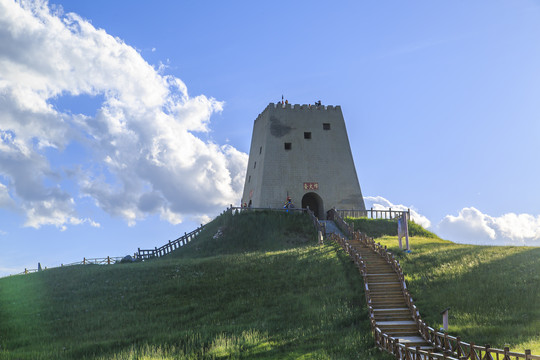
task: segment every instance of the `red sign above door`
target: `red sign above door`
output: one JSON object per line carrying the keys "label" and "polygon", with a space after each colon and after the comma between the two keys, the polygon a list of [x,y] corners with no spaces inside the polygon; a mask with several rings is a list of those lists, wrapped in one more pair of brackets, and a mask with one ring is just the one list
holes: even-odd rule
{"label": "red sign above door", "polygon": [[304,190],[318,190],[319,188],[319,184],[316,182],[304,182],[303,185]]}

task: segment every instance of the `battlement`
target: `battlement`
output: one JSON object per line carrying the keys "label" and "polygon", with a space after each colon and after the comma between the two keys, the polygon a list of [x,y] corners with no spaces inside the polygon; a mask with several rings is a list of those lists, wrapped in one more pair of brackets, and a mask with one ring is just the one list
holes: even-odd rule
{"label": "battlement", "polygon": [[319,106],[311,104],[289,104],[273,103],[269,103],[269,105],[258,115],[257,119],[259,119],[265,112],[278,110],[279,111],[341,111],[341,106],[339,105],[333,106],[335,105],[321,105]]}

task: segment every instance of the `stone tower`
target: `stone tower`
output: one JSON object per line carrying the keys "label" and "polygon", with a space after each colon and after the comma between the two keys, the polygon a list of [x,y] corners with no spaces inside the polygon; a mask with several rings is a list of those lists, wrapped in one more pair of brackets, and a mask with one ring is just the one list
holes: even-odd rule
{"label": "stone tower", "polygon": [[359,184],[353,160],[344,120],[340,106],[286,105],[270,103],[256,119],[254,125],[242,202],[256,208],[282,208],[289,195],[295,207],[311,208],[320,219],[326,219],[325,212],[332,208],[365,210],[365,206]]}

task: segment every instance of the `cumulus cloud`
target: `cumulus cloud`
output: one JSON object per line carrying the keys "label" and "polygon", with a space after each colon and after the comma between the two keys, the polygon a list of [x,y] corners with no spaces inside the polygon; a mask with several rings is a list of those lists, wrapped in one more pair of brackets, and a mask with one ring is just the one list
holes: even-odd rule
{"label": "cumulus cloud", "polygon": [[[97,205],[110,214],[124,218],[131,224],[151,214],[159,214],[161,218],[175,224],[181,222],[185,216],[200,218],[238,200],[241,191],[248,156],[228,145],[222,146],[197,137],[196,132],[208,132],[211,115],[222,110],[223,103],[202,95],[191,97],[182,81],[147,63],[135,49],[73,13],[65,14],[52,12],[47,2],[0,0],[0,207],[15,206],[26,213],[26,226],[54,225],[62,229],[67,225],[87,223],[93,226],[99,225],[91,220],[78,218],[76,200],[81,196],[91,197]],[[87,95],[104,99],[93,117],[57,109],[53,104],[59,97]],[[87,151],[77,159],[81,165],[76,168],[67,169],[52,162],[51,157],[67,157],[67,147],[75,142]],[[69,191],[59,185],[68,173],[76,175],[78,188]]]}
{"label": "cumulus cloud", "polygon": [[498,217],[493,217],[483,213],[474,207],[468,207],[462,209],[457,216],[447,215],[437,226],[440,235],[453,241],[463,243],[486,245],[519,245],[540,246],[540,216],[535,216],[528,214],[522,214],[508,213]]}
{"label": "cumulus cloud", "polygon": [[406,211],[410,208],[411,220],[425,228],[430,228],[431,224],[430,220],[426,217],[420,214],[415,208],[411,206],[407,206],[399,204],[394,204],[388,200],[381,196],[368,196],[364,198],[365,204],[367,209],[372,208],[376,210],[387,210],[390,208],[397,211]]}
{"label": "cumulus cloud", "polygon": [[[531,246],[540,246],[540,215],[536,216],[528,214],[522,214],[508,213],[498,217],[494,217],[483,213],[474,207],[466,207],[459,211],[458,216],[446,215],[433,229],[440,237],[459,243],[482,245],[508,245]],[[385,210],[389,209],[406,211],[409,207],[411,211],[411,218],[425,228],[431,228],[431,221],[425,216],[420,214],[411,206],[397,205],[381,196],[369,196],[364,198],[366,207],[378,210]]]}

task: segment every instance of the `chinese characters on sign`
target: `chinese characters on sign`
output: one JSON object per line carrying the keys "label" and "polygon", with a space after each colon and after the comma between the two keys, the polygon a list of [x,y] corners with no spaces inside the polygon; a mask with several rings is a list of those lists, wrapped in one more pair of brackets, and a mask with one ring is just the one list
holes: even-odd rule
{"label": "chinese characters on sign", "polygon": [[319,188],[319,184],[315,182],[304,182],[303,185],[304,190],[318,190]]}

